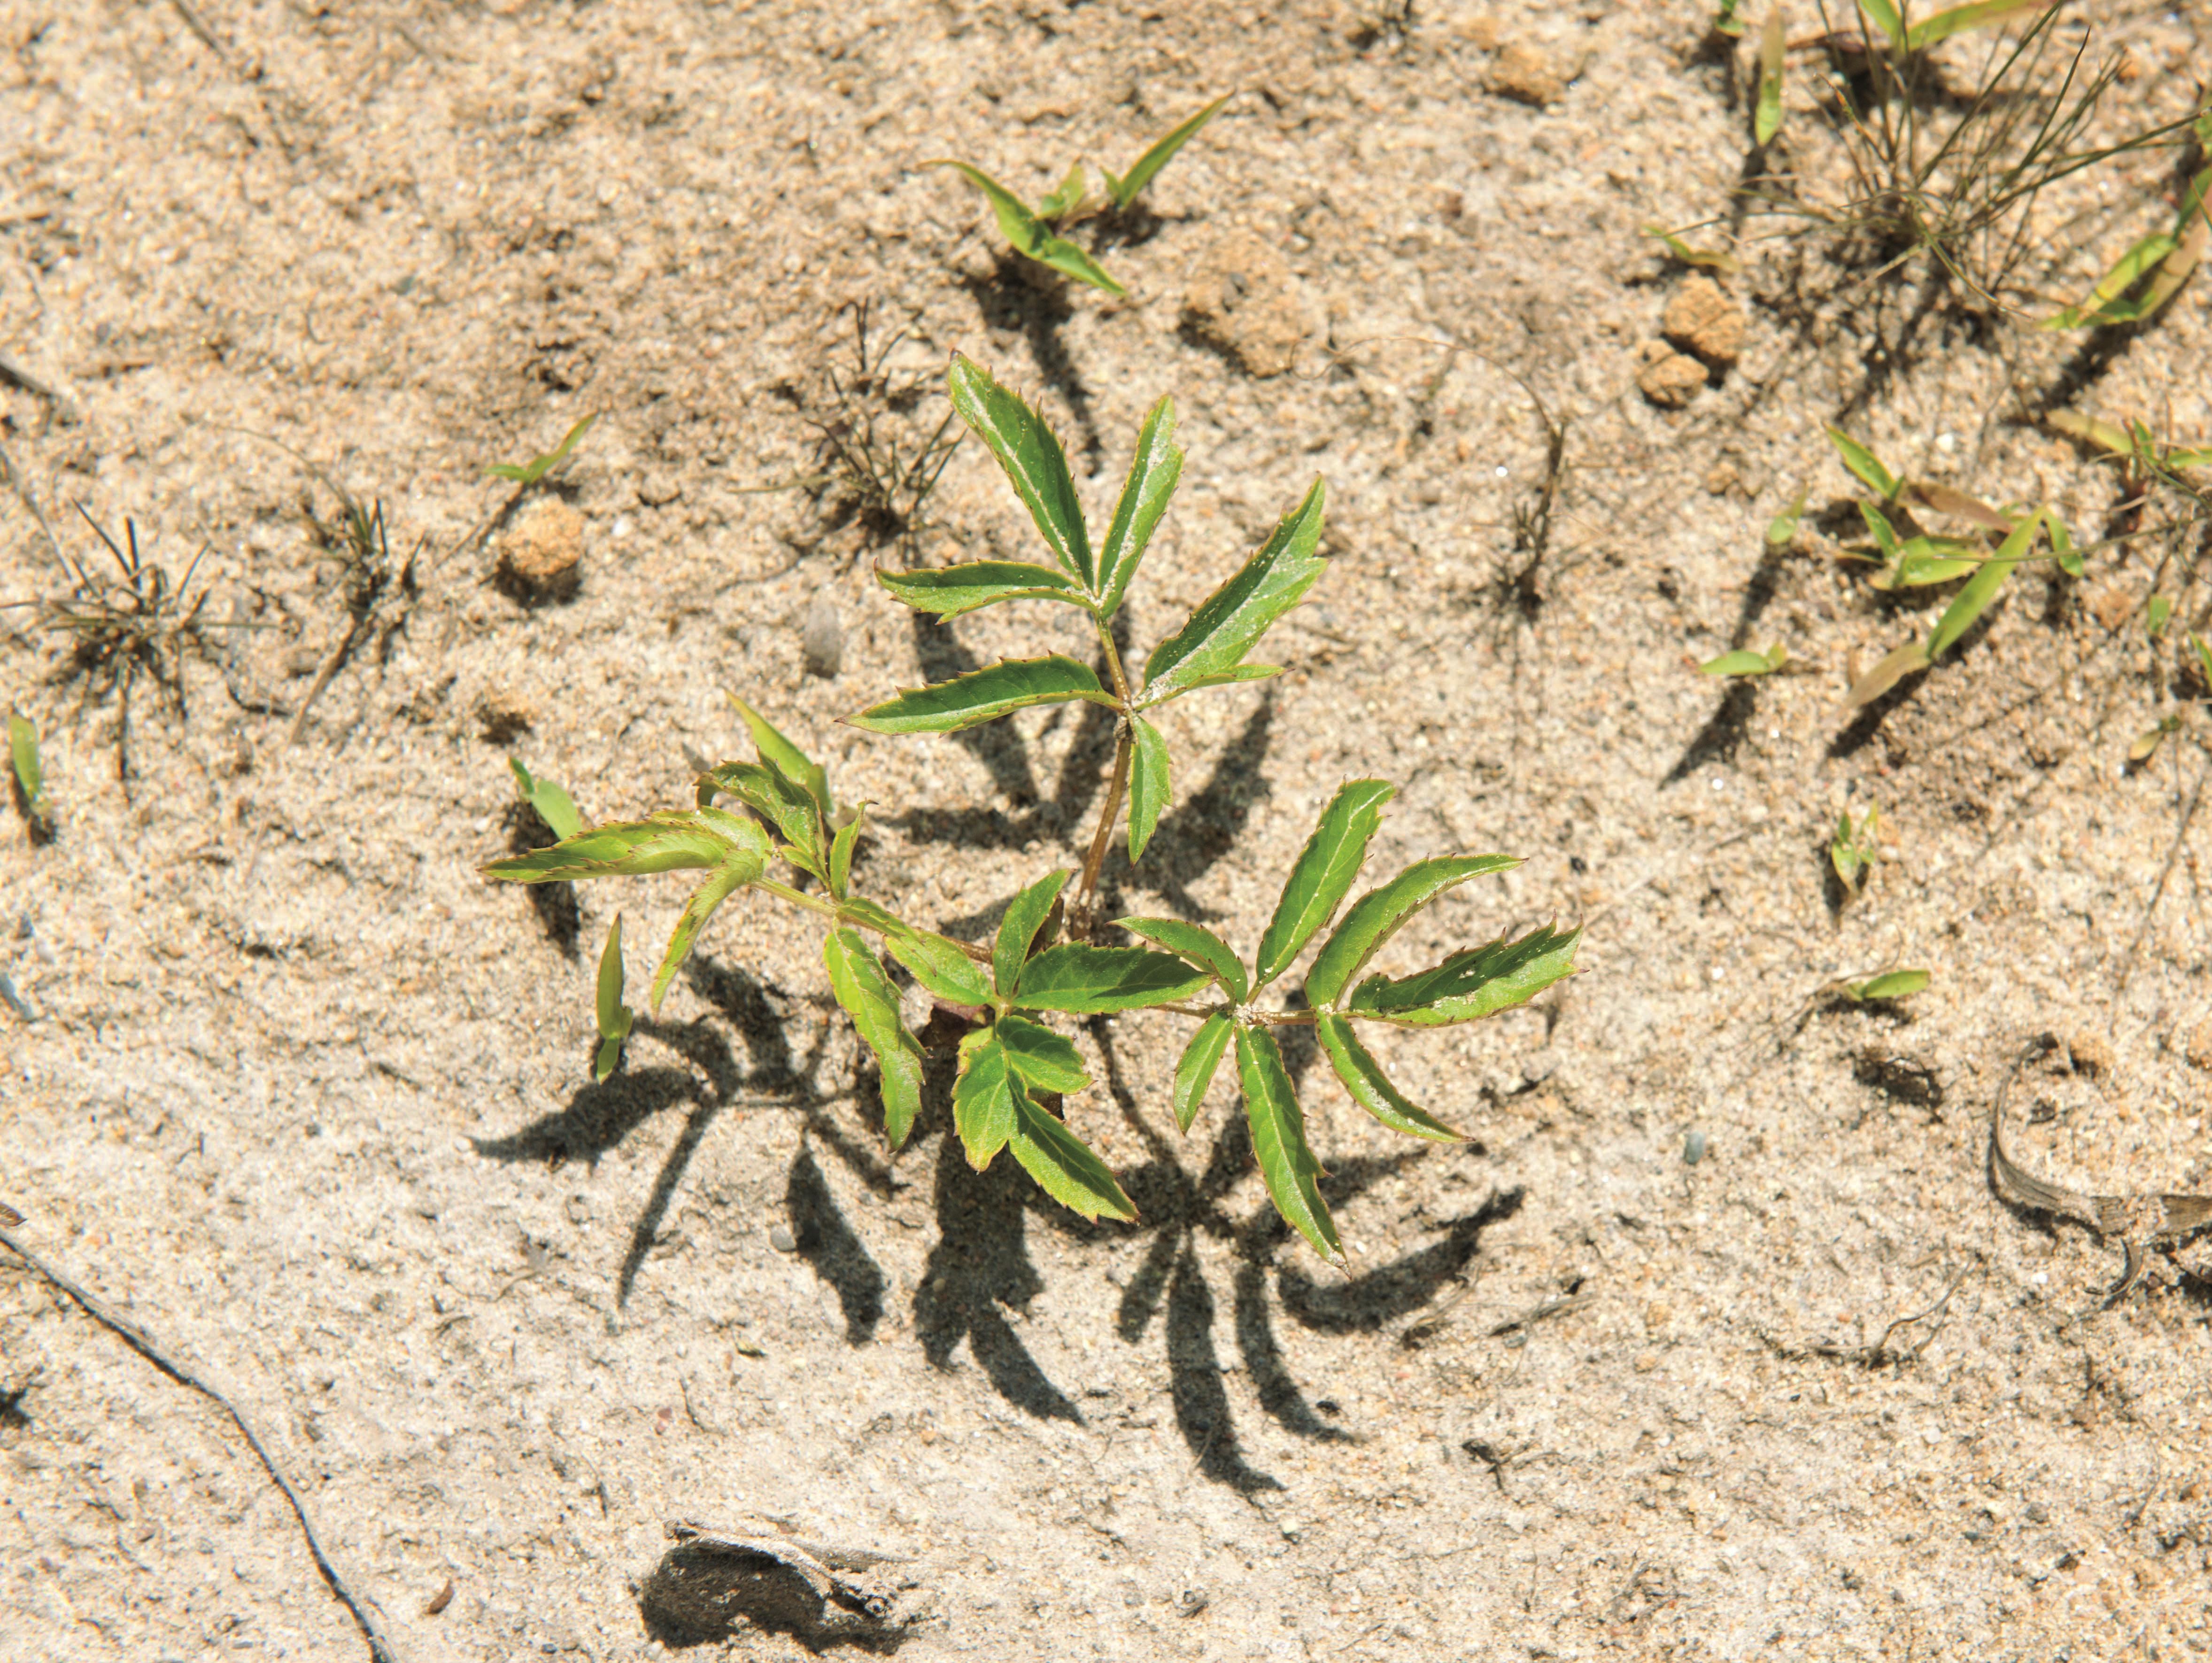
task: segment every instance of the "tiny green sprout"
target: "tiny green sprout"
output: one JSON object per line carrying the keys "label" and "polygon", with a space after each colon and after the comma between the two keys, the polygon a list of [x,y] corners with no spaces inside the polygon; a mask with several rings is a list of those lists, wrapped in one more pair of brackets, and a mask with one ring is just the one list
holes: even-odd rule
{"label": "tiny green sprout", "polygon": [[50,807],[46,794],[37,729],[29,718],[12,712],[9,719],[9,752],[20,810],[33,829],[34,841],[51,825]]}
{"label": "tiny green sprout", "polygon": [[1832,425],[1825,430],[1847,469],[1877,495],[1885,505],[1895,502],[1903,490],[1902,484],[1869,448]]}
{"label": "tiny green sprout", "polygon": [[1759,75],[1754,109],[1753,132],[1755,143],[1763,148],[1778,133],[1783,114],[1782,99],[1786,46],[1784,15],[1779,0],[1775,0],[1761,28],[1758,52]]}
{"label": "tiny green sprout", "polygon": [[625,973],[622,947],[622,918],[618,913],[611,923],[598,971],[596,993],[596,1018],[601,1041],[594,1058],[594,1080],[604,1083],[619,1065],[623,1045],[634,1026],[635,1012],[623,1002]]}
{"label": "tiny green sprout", "polygon": [[1675,234],[1656,223],[1642,226],[1641,234],[1660,241],[1675,258],[1692,266],[1712,270],[1724,276],[1736,276],[1741,271],[1741,262],[1734,256],[1724,252],[1692,247]]}
{"label": "tiny green sprout", "polygon": [[1870,804],[1863,816],[1855,823],[1848,807],[1842,811],[1829,845],[1829,857],[1833,872],[1847,892],[1856,892],[1879,858],[1879,841],[1881,827],[1878,806]]}
{"label": "tiny green sprout", "polygon": [[556,782],[534,777],[519,758],[508,758],[520,799],[533,810],[558,839],[564,841],[580,835],[584,826],[568,792]]}
{"label": "tiny green sprout", "polygon": [[1931,973],[1924,968],[1905,968],[1887,972],[1862,981],[1845,984],[1839,990],[1855,1002],[1868,1002],[1900,999],[1923,991],[1930,984]]}
{"label": "tiny green sprout", "polygon": [[574,423],[553,451],[535,457],[526,464],[494,464],[486,467],[484,475],[508,480],[525,487],[534,484],[566,460],[597,419],[597,412],[592,412]]}
{"label": "tiny green sprout", "polygon": [[1747,649],[1739,649],[1722,655],[1700,665],[1698,673],[1710,676],[1733,678],[1764,676],[1779,670],[1788,661],[1789,655],[1786,648],[1777,643],[1763,653]]}
{"label": "tiny green sprout", "polygon": [[1789,508],[1771,519],[1765,531],[1765,541],[1769,548],[1785,549],[1794,544],[1808,499],[1808,490],[1801,489]]}
{"label": "tiny green sprout", "polygon": [[1101,172],[1109,195],[1117,210],[1127,211],[1151,180],[1188,140],[1196,135],[1228,101],[1227,94],[1205,107],[1153,143],[1121,178],[1102,168]]}
{"label": "tiny green sprout", "polygon": [[1717,9],[1710,23],[1714,32],[1734,38],[1741,36],[1746,27],[1741,14],[1744,0],[1719,0]]}
{"label": "tiny green sprout", "polygon": [[2154,642],[2160,638],[2172,612],[2173,603],[2171,598],[2161,594],[2154,594],[2148,599],[2145,629],[2148,638]]}
{"label": "tiny green sprout", "polygon": [[2139,764],[2148,762],[2155,753],[2165,739],[2179,728],[2182,721],[2179,716],[2169,715],[2160,721],[2155,726],[2139,735],[2131,742],[2127,755],[2130,764]]}
{"label": "tiny green sprout", "polygon": [[2212,689],[2212,648],[2196,632],[2191,631],[2187,637],[2188,643],[2197,656],[2202,680],[2208,689]]}

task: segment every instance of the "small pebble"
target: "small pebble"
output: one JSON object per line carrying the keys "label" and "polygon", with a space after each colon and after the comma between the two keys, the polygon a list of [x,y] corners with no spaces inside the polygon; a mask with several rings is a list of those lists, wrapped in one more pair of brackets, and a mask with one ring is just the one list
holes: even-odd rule
{"label": "small pebble", "polygon": [[802,658],[807,673],[827,679],[836,677],[842,667],[843,640],[842,624],[836,607],[826,594],[817,594],[810,606],[803,627],[801,643]]}
{"label": "small pebble", "polygon": [[795,1252],[797,1242],[794,1234],[787,1225],[779,1223],[771,1227],[768,1235],[771,1246],[779,1252],[788,1253]]}
{"label": "small pebble", "polygon": [[1701,1130],[1692,1130],[1686,1136],[1681,1154],[1686,1165],[1695,1167],[1703,1160],[1706,1152],[1707,1143],[1706,1135]]}

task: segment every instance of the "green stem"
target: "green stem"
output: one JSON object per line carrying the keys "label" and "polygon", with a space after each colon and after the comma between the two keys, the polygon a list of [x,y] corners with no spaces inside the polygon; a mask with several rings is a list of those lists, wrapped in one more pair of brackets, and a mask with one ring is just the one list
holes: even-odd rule
{"label": "green stem", "polygon": [[[889,933],[873,921],[862,917],[847,916],[836,903],[824,898],[810,895],[778,881],[763,878],[757,880],[751,886],[773,894],[793,905],[842,923],[872,930],[881,935]],[[975,962],[989,964],[992,955],[987,947],[951,938],[939,936]],[[933,935],[937,932],[918,930],[901,921],[902,927],[918,934]]]}
{"label": "green stem", "polygon": [[1093,903],[1097,885],[1118,817],[1128,780],[1133,752],[1133,736],[1129,725],[1131,718],[1124,712],[1117,735],[1116,753],[1111,781],[1081,875],[1078,895],[1067,912],[1074,922],[1070,934],[1087,941],[1095,931]]}
{"label": "green stem", "polygon": [[753,887],[775,895],[797,906],[834,918],[839,917],[839,910],[834,903],[823,898],[810,895],[775,880],[762,878],[755,880]]}

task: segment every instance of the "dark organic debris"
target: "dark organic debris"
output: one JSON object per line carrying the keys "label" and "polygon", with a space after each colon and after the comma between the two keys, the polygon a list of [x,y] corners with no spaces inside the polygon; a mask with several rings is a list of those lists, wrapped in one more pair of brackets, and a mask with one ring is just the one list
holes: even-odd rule
{"label": "dark organic debris", "polygon": [[811,1646],[837,1640],[865,1644],[894,1639],[906,1621],[897,1611],[898,1592],[877,1573],[877,1568],[901,1562],[899,1556],[834,1547],[799,1536],[791,1520],[750,1515],[723,1529],[689,1521],[671,1521],[665,1530],[673,1543],[644,1583],[640,1600],[649,1625],[672,1637],[712,1639],[750,1629],[790,1634]]}

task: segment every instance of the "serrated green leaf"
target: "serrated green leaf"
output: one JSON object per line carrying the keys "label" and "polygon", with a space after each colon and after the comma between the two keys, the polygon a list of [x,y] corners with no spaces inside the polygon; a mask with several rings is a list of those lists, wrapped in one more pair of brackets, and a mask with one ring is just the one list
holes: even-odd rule
{"label": "serrated green leaf", "polygon": [[986,561],[902,572],[876,571],[877,580],[897,599],[916,611],[948,618],[1010,600],[1029,598],[1047,599],[1089,608],[1091,600],[1073,580],[1049,567],[1019,562]]}
{"label": "serrated green leaf", "polygon": [[10,762],[28,814],[34,819],[42,818],[46,812],[42,764],[36,727],[27,717],[11,712],[9,720]]}
{"label": "serrated green leaf", "polygon": [[1887,972],[1851,985],[1845,990],[1850,997],[1860,1002],[1901,998],[1923,990],[1931,982],[1930,972],[1923,969],[1905,969]]}
{"label": "serrated green leaf", "polygon": [[730,859],[756,855],[763,865],[771,850],[768,835],[762,828],[725,814],[709,819],[700,811],[675,811],[653,815],[645,821],[612,823],[594,828],[552,846],[490,862],[483,868],[489,876],[506,881],[549,882],[614,875],[635,875],[691,868],[714,868]]}
{"label": "serrated green leaf", "polygon": [[1765,541],[1769,547],[1784,548],[1794,542],[1805,508],[1808,492],[1802,489],[1789,509],[1769,521],[1765,534]]}
{"label": "serrated green leaf", "polygon": [[1359,898],[1316,956],[1306,978],[1305,995],[1315,1007],[1328,1008],[1405,923],[1449,891],[1477,877],[1509,870],[1522,863],[1516,856],[1488,854],[1433,858],[1417,862]]}
{"label": "serrated green leaf", "polygon": [[519,758],[509,757],[509,764],[517,784],[518,793],[560,841],[574,838],[583,830],[581,819],[567,791],[555,781],[535,778]]}
{"label": "serrated green leaf", "polygon": [[1754,677],[1766,675],[1779,668],[1787,658],[1786,650],[1778,645],[1767,653],[1740,649],[1723,654],[1698,666],[1700,674],[1718,677]]}
{"label": "serrated green leaf", "polygon": [[1173,1106],[1179,1130],[1187,1133],[1196,1118],[1216,1073],[1219,1061],[1235,1030],[1230,1016],[1218,1012],[1203,1020],[1179,1060],[1173,1083]]}
{"label": "serrated green leaf", "polygon": [[1212,978],[1176,955],[1143,949],[1101,947],[1065,943],[1050,947],[1030,960],[1021,973],[1018,997],[1023,1007],[1079,1014],[1102,1014],[1185,999],[1202,991]]}
{"label": "serrated green leaf", "polygon": [[596,1016],[598,1029],[603,1038],[619,1041],[629,1034],[634,1023],[634,1014],[624,1005],[625,971],[622,944],[622,918],[618,913],[611,922],[599,966],[596,986]]}
{"label": "serrated green leaf", "polygon": [[1236,1028],[1238,1068],[1255,1156],[1272,1200],[1285,1220],[1297,1228],[1330,1264],[1341,1268],[1345,1261],[1334,1222],[1317,1185],[1323,1170],[1306,1139],[1302,1112],[1273,1034],[1265,1029],[1241,1026]]}
{"label": "serrated green leaf", "polygon": [[825,768],[815,762],[744,699],[726,691],[726,698],[746,724],[761,761],[800,787],[817,801],[825,825],[835,819],[837,807],[828,784]]}
{"label": "serrated green leaf", "polygon": [[1173,442],[1175,418],[1171,399],[1164,397],[1152,408],[1139,430],[1133,459],[1098,557],[1099,618],[1110,618],[1120,606],[1127,587],[1138,570],[1151,538],[1176,487],[1184,455]]}
{"label": "serrated green leaf", "polygon": [[1384,807],[1395,795],[1395,787],[1378,780],[1355,780],[1341,785],[1328,804],[1289,874],[1273,916],[1261,938],[1255,962],[1255,987],[1263,987],[1282,973],[1316,932],[1328,924],[1355,880]]}
{"label": "serrated green leaf", "polygon": [[1128,797],[1128,858],[1133,866],[1141,858],[1170,796],[1170,755],[1167,742],[1157,728],[1139,717],[1132,716],[1133,750]]}
{"label": "serrated green leaf", "polygon": [[1347,1012],[1406,1026],[1432,1026],[1470,1021],[1522,1003],[1547,986],[1574,973],[1573,959],[1581,931],[1560,932],[1545,926],[1516,941],[1501,940],[1452,955],[1434,969],[1402,978],[1371,977],[1359,984],[1343,1007]]}
{"label": "serrated green leaf", "polygon": [[994,211],[1002,235],[1017,251],[1033,259],[1048,232],[1021,199],[981,170],[966,163],[946,159],[923,164],[931,167],[949,167],[957,170],[984,195]]}
{"label": "serrated green leaf", "polygon": [[1353,1100],[1383,1126],[1403,1134],[1442,1142],[1464,1142],[1462,1136],[1413,1102],[1389,1081],[1377,1061],[1358,1039],[1347,1019],[1334,1014],[1322,1016],[1316,1021],[1316,1035],[1339,1078]]}
{"label": "serrated green leaf", "polygon": [[764,868],[764,861],[738,860],[717,868],[689,899],[673,932],[650,991],[650,1007],[657,1017],[666,988],[690,951],[698,935],[726,897],[757,879]]}
{"label": "serrated green leaf", "polygon": [[1234,685],[1270,679],[1283,673],[1280,666],[1247,663],[1211,673],[1195,676],[1179,685],[1178,693],[1186,693],[1215,686]]}
{"label": "serrated green leaf", "polygon": [[964,356],[956,354],[947,380],[954,410],[994,454],[1060,567],[1087,592],[1096,593],[1096,569],[1080,503],[1064,450],[1040,413]]}
{"label": "serrated green leaf", "polygon": [[1759,49],[1759,80],[1754,115],[1754,142],[1761,147],[1770,143],[1778,131],[1783,114],[1782,98],[1786,46],[1783,13],[1779,0],[1774,0],[1761,31]]}
{"label": "serrated green leaf", "polygon": [[888,1143],[895,1150],[904,1143],[920,1106],[924,1064],[921,1045],[901,1019],[899,996],[864,937],[854,929],[845,927],[832,929],[824,940],[823,955],[833,992],[877,1062],[881,1081]]}
{"label": "serrated green leaf", "polygon": [[848,719],[851,726],[884,734],[951,733],[985,723],[1025,707],[1085,699],[1113,707],[1114,702],[1089,667],[1062,655],[1030,660],[1004,661],[930,686],[904,691]]}
{"label": "serrated green leaf", "polygon": [[1326,561],[1316,554],[1322,527],[1325,502],[1324,485],[1317,478],[1300,505],[1280,521],[1265,545],[1236,574],[1202,604],[1176,634],[1156,647],[1148,659],[1143,705],[1155,704],[1186,691],[1200,679],[1233,669],[1275,619],[1297,602],[1326,568]]}
{"label": "serrated green leaf", "polygon": [[1081,247],[1051,233],[1045,234],[1033,259],[1097,289],[1120,297],[1127,291]]}
{"label": "serrated green leaf", "polygon": [[730,795],[769,819],[788,845],[787,858],[818,877],[827,877],[819,801],[805,787],[767,763],[726,762],[698,777],[697,792],[700,808],[708,809],[716,794]]}
{"label": "serrated green leaf", "polygon": [[885,949],[916,978],[922,987],[939,999],[969,1007],[986,1007],[991,1002],[991,989],[985,968],[963,952],[956,943],[943,936],[901,926],[897,933],[885,935]]}
{"label": "serrated green leaf", "polygon": [[1895,500],[1902,486],[1870,450],[1832,425],[1825,430],[1847,469],[1887,503]]}
{"label": "serrated green leaf", "polygon": [[586,416],[572,426],[554,451],[537,456],[526,465],[496,464],[488,466],[485,471],[488,476],[501,478],[526,486],[534,484],[568,457],[596,420],[597,411]]}
{"label": "serrated green leaf", "polygon": [[955,1126],[972,1168],[983,1171],[1012,1135],[1015,1126],[1015,1095],[1019,1089],[994,1026],[974,1030],[959,1043],[960,1071],[952,1092]]}
{"label": "serrated green leaf", "polygon": [[995,1026],[1012,1067],[1030,1085],[1044,1091],[1072,1093],[1090,1085],[1091,1078],[1083,1068],[1076,1048],[1067,1039],[1024,1016],[1010,1015],[1000,1019]]}
{"label": "serrated green leaf", "polygon": [[1215,933],[1200,925],[1177,919],[1137,917],[1116,920],[1118,925],[1212,972],[1232,1002],[1242,1005],[1249,996],[1244,968],[1231,949]]}
{"label": "serrated green leaf", "polygon": [[865,819],[866,804],[856,807],[849,820],[836,832],[830,852],[828,878],[832,895],[842,899],[849,888],[851,865]]}
{"label": "serrated green leaf", "polygon": [[1741,270],[1741,262],[1725,252],[1693,247],[1674,234],[1656,224],[1646,224],[1641,228],[1642,234],[1660,240],[1676,258],[1692,266],[1711,269],[1728,276],[1739,275]]}
{"label": "serrated green leaf", "polygon": [[993,951],[993,976],[1000,996],[1012,998],[1032,948],[1071,873],[1062,870],[1052,873],[1013,897],[1003,916]]}
{"label": "serrated green leaf", "polygon": [[1965,584],[1937,622],[1926,643],[1925,655],[1931,663],[1966,634],[1994,600],[2015,564],[2026,556],[2044,519],[2041,509],[2027,515]]}
{"label": "serrated green leaf", "polygon": [[1103,1215],[1127,1222],[1136,1218],[1136,1209],[1103,1162],[1060,1120],[1041,1107],[1024,1091],[1016,1088],[1012,1095],[1015,1123],[1010,1142],[1016,1160],[1047,1194],[1085,1218],[1094,1221]]}
{"label": "serrated green leaf", "polygon": [[1111,198],[1118,209],[1126,210],[1172,156],[1222,108],[1231,94],[1213,101],[1157,140],[1121,178],[1105,174]]}
{"label": "serrated green leaf", "polygon": [[1056,221],[1072,210],[1082,198],[1085,189],[1085,180],[1081,162],[1071,164],[1070,170],[1053,192],[1040,200],[1034,215],[1038,220],[1048,222]]}

